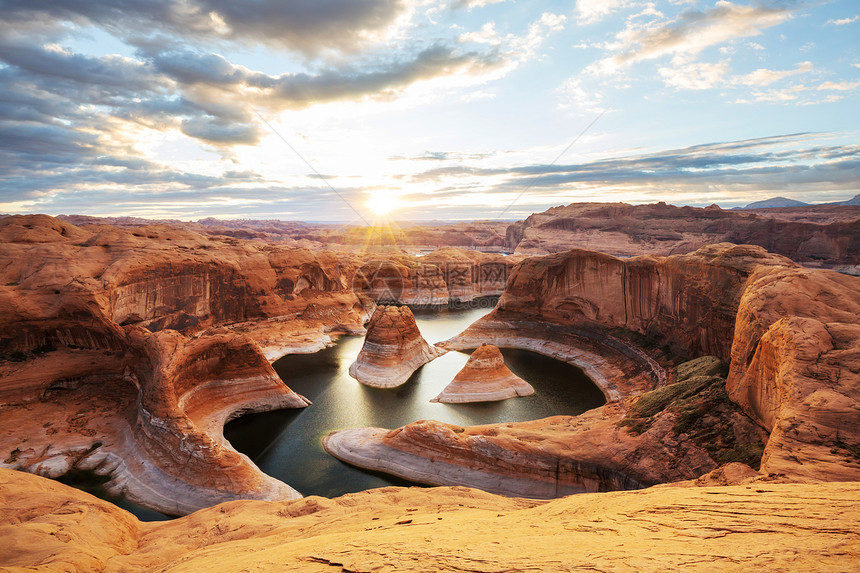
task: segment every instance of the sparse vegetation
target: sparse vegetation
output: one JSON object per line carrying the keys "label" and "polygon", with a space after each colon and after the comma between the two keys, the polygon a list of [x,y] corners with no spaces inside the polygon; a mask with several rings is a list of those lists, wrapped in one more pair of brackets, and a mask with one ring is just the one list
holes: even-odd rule
{"label": "sparse vegetation", "polygon": [[13,281],[6,283],[5,287],[6,286],[11,286],[9,287],[19,286],[19,282],[17,281]]}
{"label": "sparse vegetation", "polygon": [[735,403],[730,400],[725,388],[725,378],[714,374],[725,372],[725,365],[709,356],[707,360],[699,359],[678,366],[676,374],[679,380],[674,384],[643,394],[628,409],[627,416],[619,423],[632,433],[641,434],[648,431],[656,421],[665,415],[674,416],[673,433],[679,436],[686,435],[690,441],[707,451],[716,463],[742,462],[758,469],[765,445],[755,437],[737,435],[734,422],[745,415]]}
{"label": "sparse vegetation", "polygon": [[16,448],[11,451],[9,456],[2,462],[5,464],[12,464],[16,462],[20,453],[20,449]]}
{"label": "sparse vegetation", "polygon": [[[837,448],[848,452],[849,456],[845,460],[849,462],[851,461],[860,462],[860,444],[849,444],[837,436],[837,440],[835,444]],[[835,451],[831,450],[831,453],[838,453],[838,450]]]}

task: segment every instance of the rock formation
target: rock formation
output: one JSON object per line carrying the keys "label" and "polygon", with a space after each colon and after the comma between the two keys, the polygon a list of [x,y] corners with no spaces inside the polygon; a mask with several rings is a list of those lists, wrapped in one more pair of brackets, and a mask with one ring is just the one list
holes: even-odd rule
{"label": "rock formation", "polygon": [[[640,257],[622,261],[605,255],[580,251],[527,260],[516,267],[497,309],[446,344],[447,348],[467,348],[478,340],[504,340],[504,333],[513,333],[513,346],[530,349],[586,366],[595,355],[612,356],[611,365],[598,363],[587,370],[613,402],[575,418],[557,417],[532,422],[464,428],[423,420],[392,431],[369,428],[339,432],[326,437],[326,448],[338,457],[365,468],[385,471],[424,483],[470,485],[515,495],[543,495],[630,487],[694,478],[733,458],[794,480],[860,480],[860,327],[860,279],[828,271],[802,269],[790,261],[757,247],[723,244],[668,258]],[[700,376],[691,382],[674,372],[670,360],[708,353],[731,363],[727,382]],[[757,431],[769,433],[761,456],[764,435],[756,436]]]}
{"label": "rock formation", "polygon": [[353,284],[354,290],[382,304],[395,304],[415,306],[429,306],[468,302],[480,297],[492,297],[502,295],[511,268],[523,257],[509,257],[448,247],[439,249],[421,257],[404,255],[394,256],[374,255],[357,270]]}
{"label": "rock formation", "polygon": [[[247,569],[264,572],[298,570],[311,573],[337,571],[571,571],[580,569],[658,571],[748,571],[753,567],[776,571],[848,571],[857,569],[860,483],[783,484],[745,479],[745,485],[721,486],[656,487],[645,491],[572,496],[549,502],[504,498],[465,488],[382,488],[330,499],[314,497],[288,502],[231,502],[171,522],[141,523],[127,512],[84,493],[35,476],[0,469],[0,563],[14,571],[28,569],[101,572],[126,571],[227,571]],[[712,483],[736,476],[724,470]]]}
{"label": "rock formation", "polygon": [[180,514],[230,499],[286,499],[300,496],[292,488],[263,474],[247,457],[235,451],[223,438],[222,427],[228,419],[246,412],[306,406],[308,402],[285,386],[271,367],[261,348],[273,359],[286,352],[324,347],[332,331],[360,332],[368,310],[350,289],[351,276],[358,264],[353,258],[206,236],[162,226],[121,229],[105,226],[78,227],[44,215],[5,217],[0,224],[0,465],[55,477],[76,469],[108,476],[107,490],[169,514]]}
{"label": "rock formation", "polygon": [[534,388],[524,380],[515,375],[504,363],[504,359],[498,347],[492,345],[482,344],[472,354],[463,368],[455,377],[432,402],[453,403],[484,402],[501,400],[534,394]]}
{"label": "rock formation", "polygon": [[715,206],[706,208],[678,207],[661,203],[634,206],[621,203],[579,203],[549,209],[508,227],[506,239],[508,249],[523,254],[542,254],[562,252],[575,248],[584,248],[624,257],[648,254],[662,256],[692,252],[708,244],[727,242],[758,245],[773,253],[784,255],[798,262],[860,274],[860,206],[815,206],[777,210],[727,211]]}
{"label": "rock formation", "polygon": [[408,307],[378,306],[368,325],[364,343],[356,360],[350,367],[348,374],[363,384],[379,388],[391,388],[399,386],[406,382],[419,367],[446,351],[430,345],[424,340],[415,322],[414,316]]}
{"label": "rock formation", "polygon": [[[677,368],[675,383],[647,393],[617,401],[577,416],[557,416],[531,422],[465,428],[433,421],[416,422],[395,430],[372,428],[337,431],[323,439],[326,450],[343,461],[368,469],[387,472],[412,481],[434,485],[464,484],[497,494],[545,499],[577,493],[631,489],[696,478],[726,462],[738,461],[758,466],[767,436],[726,394],[722,367],[708,369],[700,359]],[[707,357],[706,364],[723,364],[714,357]]]}

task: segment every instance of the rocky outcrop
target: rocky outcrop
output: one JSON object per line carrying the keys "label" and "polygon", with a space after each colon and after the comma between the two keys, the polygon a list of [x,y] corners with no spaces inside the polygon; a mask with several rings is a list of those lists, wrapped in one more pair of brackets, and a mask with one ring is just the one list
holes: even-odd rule
{"label": "rocky outcrop", "polygon": [[603,329],[618,328],[644,336],[652,346],[668,346],[680,356],[715,355],[725,361],[729,359],[738,305],[745,282],[758,265],[797,266],[786,258],[768,253],[757,246],[720,244],[704,247],[694,253],[663,258],[639,257],[620,259],[604,254],[581,250],[527,259],[516,268],[494,314],[498,318],[520,314],[544,323],[573,325]]}
{"label": "rocky outcrop", "polygon": [[471,302],[478,298],[498,296],[502,294],[511,269],[522,257],[507,257],[500,255],[447,247],[419,257],[405,255],[373,256],[359,268],[353,281],[353,290],[381,304],[394,304],[414,306],[432,306]]}
{"label": "rocky outcrop", "polygon": [[753,274],[740,302],[728,383],[729,395],[771,434],[762,462],[762,470],[795,476],[799,479],[860,480],[860,318],[860,278],[828,272],[792,268],[764,267]]}
{"label": "rocky outcrop", "polygon": [[[558,417],[528,423],[465,428],[432,422],[417,422],[396,430],[362,429],[334,433],[325,440],[329,452],[354,464],[434,484],[466,484],[515,495],[550,495],[556,487],[560,492],[606,490],[626,483],[646,485],[695,478],[734,458],[793,480],[860,480],[860,440],[857,431],[860,414],[860,329],[860,279],[828,271],[808,270],[757,247],[722,244],[667,258],[640,257],[622,261],[602,254],[578,251],[525,261],[515,269],[497,309],[443,346],[464,349],[481,339],[507,347],[505,333],[514,345],[586,365],[596,356],[612,357],[586,370],[614,403],[574,418]],[[708,352],[731,364],[728,380],[671,368],[671,361]]]}
{"label": "rocky outcrop", "polygon": [[856,529],[860,483],[838,483],[800,485],[759,482],[747,485],[696,487],[661,487],[638,492],[573,496],[549,502],[504,498],[465,488],[380,488],[329,500],[315,497],[288,502],[232,502],[169,522],[143,524],[124,511],[84,493],[35,476],[0,469],[0,563],[9,568],[103,572],[140,570],[179,571],[235,570],[328,572],[333,571],[567,571],[580,569],[662,571],[747,571],[754,567],[777,571],[847,571],[855,569],[860,545]]}
{"label": "rocky outcrop", "polygon": [[164,226],[119,229],[105,226],[77,227],[46,216],[14,216],[0,220],[0,313],[0,465],[55,477],[76,469],[107,476],[107,490],[167,513],[180,514],[230,499],[286,499],[300,496],[292,488],[263,474],[247,457],[235,451],[222,437],[223,423],[241,413],[307,405],[307,401],[287,388],[272,369],[260,346],[274,359],[286,352],[322,347],[336,331],[360,331],[369,309],[350,289],[351,276],[358,264],[351,258],[201,235]]}
{"label": "rocky outcrop", "polygon": [[697,478],[726,462],[740,461],[757,467],[767,435],[725,394],[725,379],[711,371],[685,366],[677,369],[678,382],[636,397],[627,398],[576,416],[558,416],[531,422],[465,427],[431,421],[416,422],[395,430],[365,428],[332,432],[323,441],[326,450],[343,461],[368,469],[390,473],[409,480],[434,485],[466,485],[499,494],[546,499],[577,493],[636,489],[656,484]]}
{"label": "rocky outcrop", "polygon": [[534,394],[534,388],[524,380],[517,376],[505,365],[503,356],[497,346],[482,344],[471,355],[463,368],[432,402],[451,403],[463,403],[496,401]]}
{"label": "rocky outcrop", "polygon": [[364,385],[380,388],[390,388],[401,386],[420,367],[446,351],[430,345],[424,340],[415,322],[414,316],[408,307],[378,306],[368,325],[364,343],[356,361],[349,367],[349,374]]}
{"label": "rocky outcrop", "polygon": [[773,253],[784,255],[795,261],[860,274],[860,206],[813,206],[784,210],[725,211],[716,206],[705,208],[677,207],[661,203],[634,206],[621,203],[581,203],[551,208],[510,226],[505,237],[508,249],[523,254],[549,254],[580,247],[623,257],[643,255],[663,256],[691,252],[709,244],[724,242],[758,245]]}

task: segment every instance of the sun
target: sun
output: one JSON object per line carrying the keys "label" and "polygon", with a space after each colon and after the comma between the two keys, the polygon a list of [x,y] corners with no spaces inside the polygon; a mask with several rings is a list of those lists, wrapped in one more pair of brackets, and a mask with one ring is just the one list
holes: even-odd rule
{"label": "sun", "polygon": [[387,190],[376,190],[370,192],[365,204],[371,212],[376,215],[385,215],[389,214],[399,207],[400,205],[397,195]]}

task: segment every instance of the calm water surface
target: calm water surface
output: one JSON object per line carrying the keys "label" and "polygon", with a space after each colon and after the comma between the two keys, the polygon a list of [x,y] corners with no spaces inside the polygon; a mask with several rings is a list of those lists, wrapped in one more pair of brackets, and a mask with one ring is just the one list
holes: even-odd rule
{"label": "calm water surface", "polygon": [[[605,400],[601,392],[581,370],[565,363],[527,351],[503,349],[506,365],[536,388],[536,395],[490,403],[449,405],[429,402],[448,384],[468,360],[467,353],[450,352],[423,366],[403,385],[395,389],[377,389],[362,385],[348,375],[348,369],[362,348],[363,336],[342,337],[335,346],[313,354],[286,356],[274,363],[274,368],[288,386],[314,403],[302,410],[286,410],[245,416],[228,424],[224,436],[239,450],[246,454],[266,473],[289,484],[303,494],[331,497],[377,487],[409,484],[395,478],[358,469],[343,463],[323,452],[321,438],[333,430],[368,426],[395,428],[418,420],[429,419],[462,425],[469,425],[523,421],[561,414],[577,414],[603,404]],[[491,309],[450,310],[415,312],[418,326],[425,339],[431,343],[451,338]]]}

